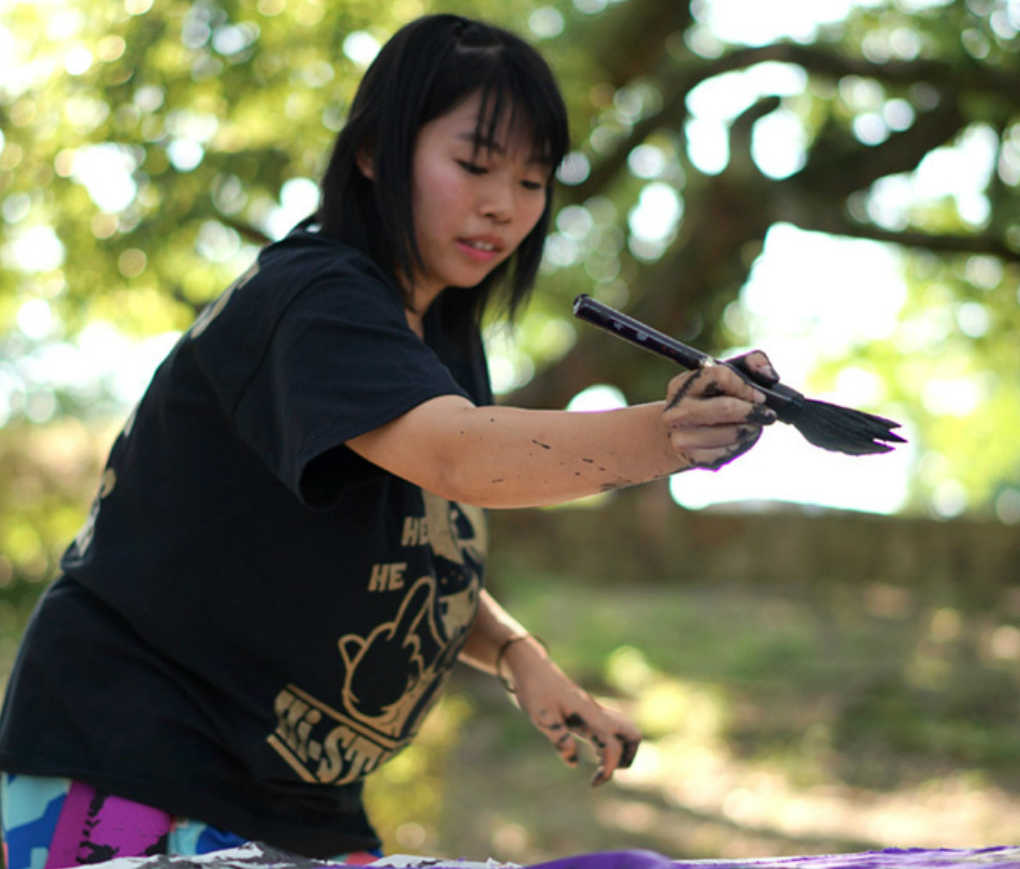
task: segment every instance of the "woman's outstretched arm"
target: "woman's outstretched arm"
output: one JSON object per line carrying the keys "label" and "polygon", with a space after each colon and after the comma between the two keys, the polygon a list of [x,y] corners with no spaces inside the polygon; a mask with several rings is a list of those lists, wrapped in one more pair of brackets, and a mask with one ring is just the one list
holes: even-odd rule
{"label": "woman's outstretched arm", "polygon": [[670,382],[665,401],[602,412],[540,411],[498,406],[477,407],[461,396],[449,395],[431,399],[381,427],[349,441],[348,446],[364,458],[432,492],[457,501],[492,508],[528,507],[559,503],[603,491],[641,483],[694,467],[717,468],[751,447],[775,415],[762,404],[764,396],[726,366],[714,366],[676,376]]}

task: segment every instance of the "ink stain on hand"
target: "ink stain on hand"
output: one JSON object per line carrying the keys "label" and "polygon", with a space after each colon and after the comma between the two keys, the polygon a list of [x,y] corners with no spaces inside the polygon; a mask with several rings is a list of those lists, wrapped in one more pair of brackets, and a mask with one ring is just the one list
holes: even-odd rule
{"label": "ink stain on hand", "polygon": [[768,425],[777,420],[777,414],[773,410],[756,403],[745,419],[748,422],[759,425]]}
{"label": "ink stain on hand", "polygon": [[544,449],[549,450],[551,449],[551,446],[534,439],[530,442]]}
{"label": "ink stain on hand", "polygon": [[638,748],[638,741],[629,739],[624,734],[616,733],[615,736],[622,746],[622,751],[620,760],[618,764],[619,768],[624,769],[629,768],[632,764]]}

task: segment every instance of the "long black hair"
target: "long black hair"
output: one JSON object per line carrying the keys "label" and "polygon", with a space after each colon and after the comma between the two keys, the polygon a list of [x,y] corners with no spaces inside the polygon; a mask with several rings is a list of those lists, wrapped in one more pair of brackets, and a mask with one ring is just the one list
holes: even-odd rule
{"label": "long black hair", "polygon": [[[320,185],[320,204],[316,217],[323,233],[362,249],[393,276],[412,275],[422,259],[414,235],[411,173],[415,142],[421,126],[446,113],[477,91],[482,97],[475,141],[488,143],[507,111],[512,125],[521,120],[531,133],[534,152],[550,169],[545,209],[534,228],[511,257],[474,288],[440,296],[448,318],[479,323],[495,287],[504,287],[506,313],[511,319],[528,295],[536,279],[551,213],[553,172],[568,149],[567,115],[562,95],[545,60],[520,37],[493,25],[449,14],[423,16],[400,28],[383,47],[364,75]],[[359,155],[369,155],[374,166],[371,181],[357,167]]]}

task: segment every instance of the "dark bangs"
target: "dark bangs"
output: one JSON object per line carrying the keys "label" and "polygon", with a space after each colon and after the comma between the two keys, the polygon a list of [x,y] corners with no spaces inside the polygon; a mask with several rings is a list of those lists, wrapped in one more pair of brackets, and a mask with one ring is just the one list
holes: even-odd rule
{"label": "dark bangs", "polygon": [[[400,29],[382,49],[363,78],[322,182],[318,219],[326,233],[362,248],[394,276],[412,274],[422,261],[415,242],[411,198],[411,175],[414,147],[419,129],[477,92],[482,96],[476,141],[481,149],[492,143],[496,131],[504,121],[530,134],[534,157],[549,166],[550,177],[545,208],[537,224],[512,257],[476,287],[439,296],[447,319],[479,322],[496,286],[504,287],[504,312],[512,318],[535,283],[551,213],[553,173],[568,149],[567,115],[562,96],[547,63],[528,43],[506,30],[458,16],[441,14],[422,17]],[[355,167],[358,152],[371,154],[374,180],[369,182]]]}
{"label": "dark bangs", "polygon": [[[468,26],[443,63],[439,65],[422,110],[419,127],[454,109],[461,102],[477,92],[481,98],[476,140],[484,144],[493,142],[498,128],[505,120],[511,129],[526,129],[531,135],[534,156],[554,169],[561,161],[568,147],[566,113],[560,94],[544,61],[530,50],[526,53],[512,52],[505,44],[475,43],[469,38],[475,28]],[[479,28],[484,33],[494,28]]]}

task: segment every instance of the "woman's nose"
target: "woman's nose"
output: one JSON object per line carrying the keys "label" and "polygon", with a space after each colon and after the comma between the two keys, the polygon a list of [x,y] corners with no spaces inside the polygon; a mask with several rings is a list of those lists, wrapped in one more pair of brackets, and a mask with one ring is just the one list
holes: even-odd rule
{"label": "woman's nose", "polygon": [[483,214],[497,222],[504,223],[512,219],[514,211],[515,193],[511,181],[494,178],[486,185],[480,200],[480,209]]}

